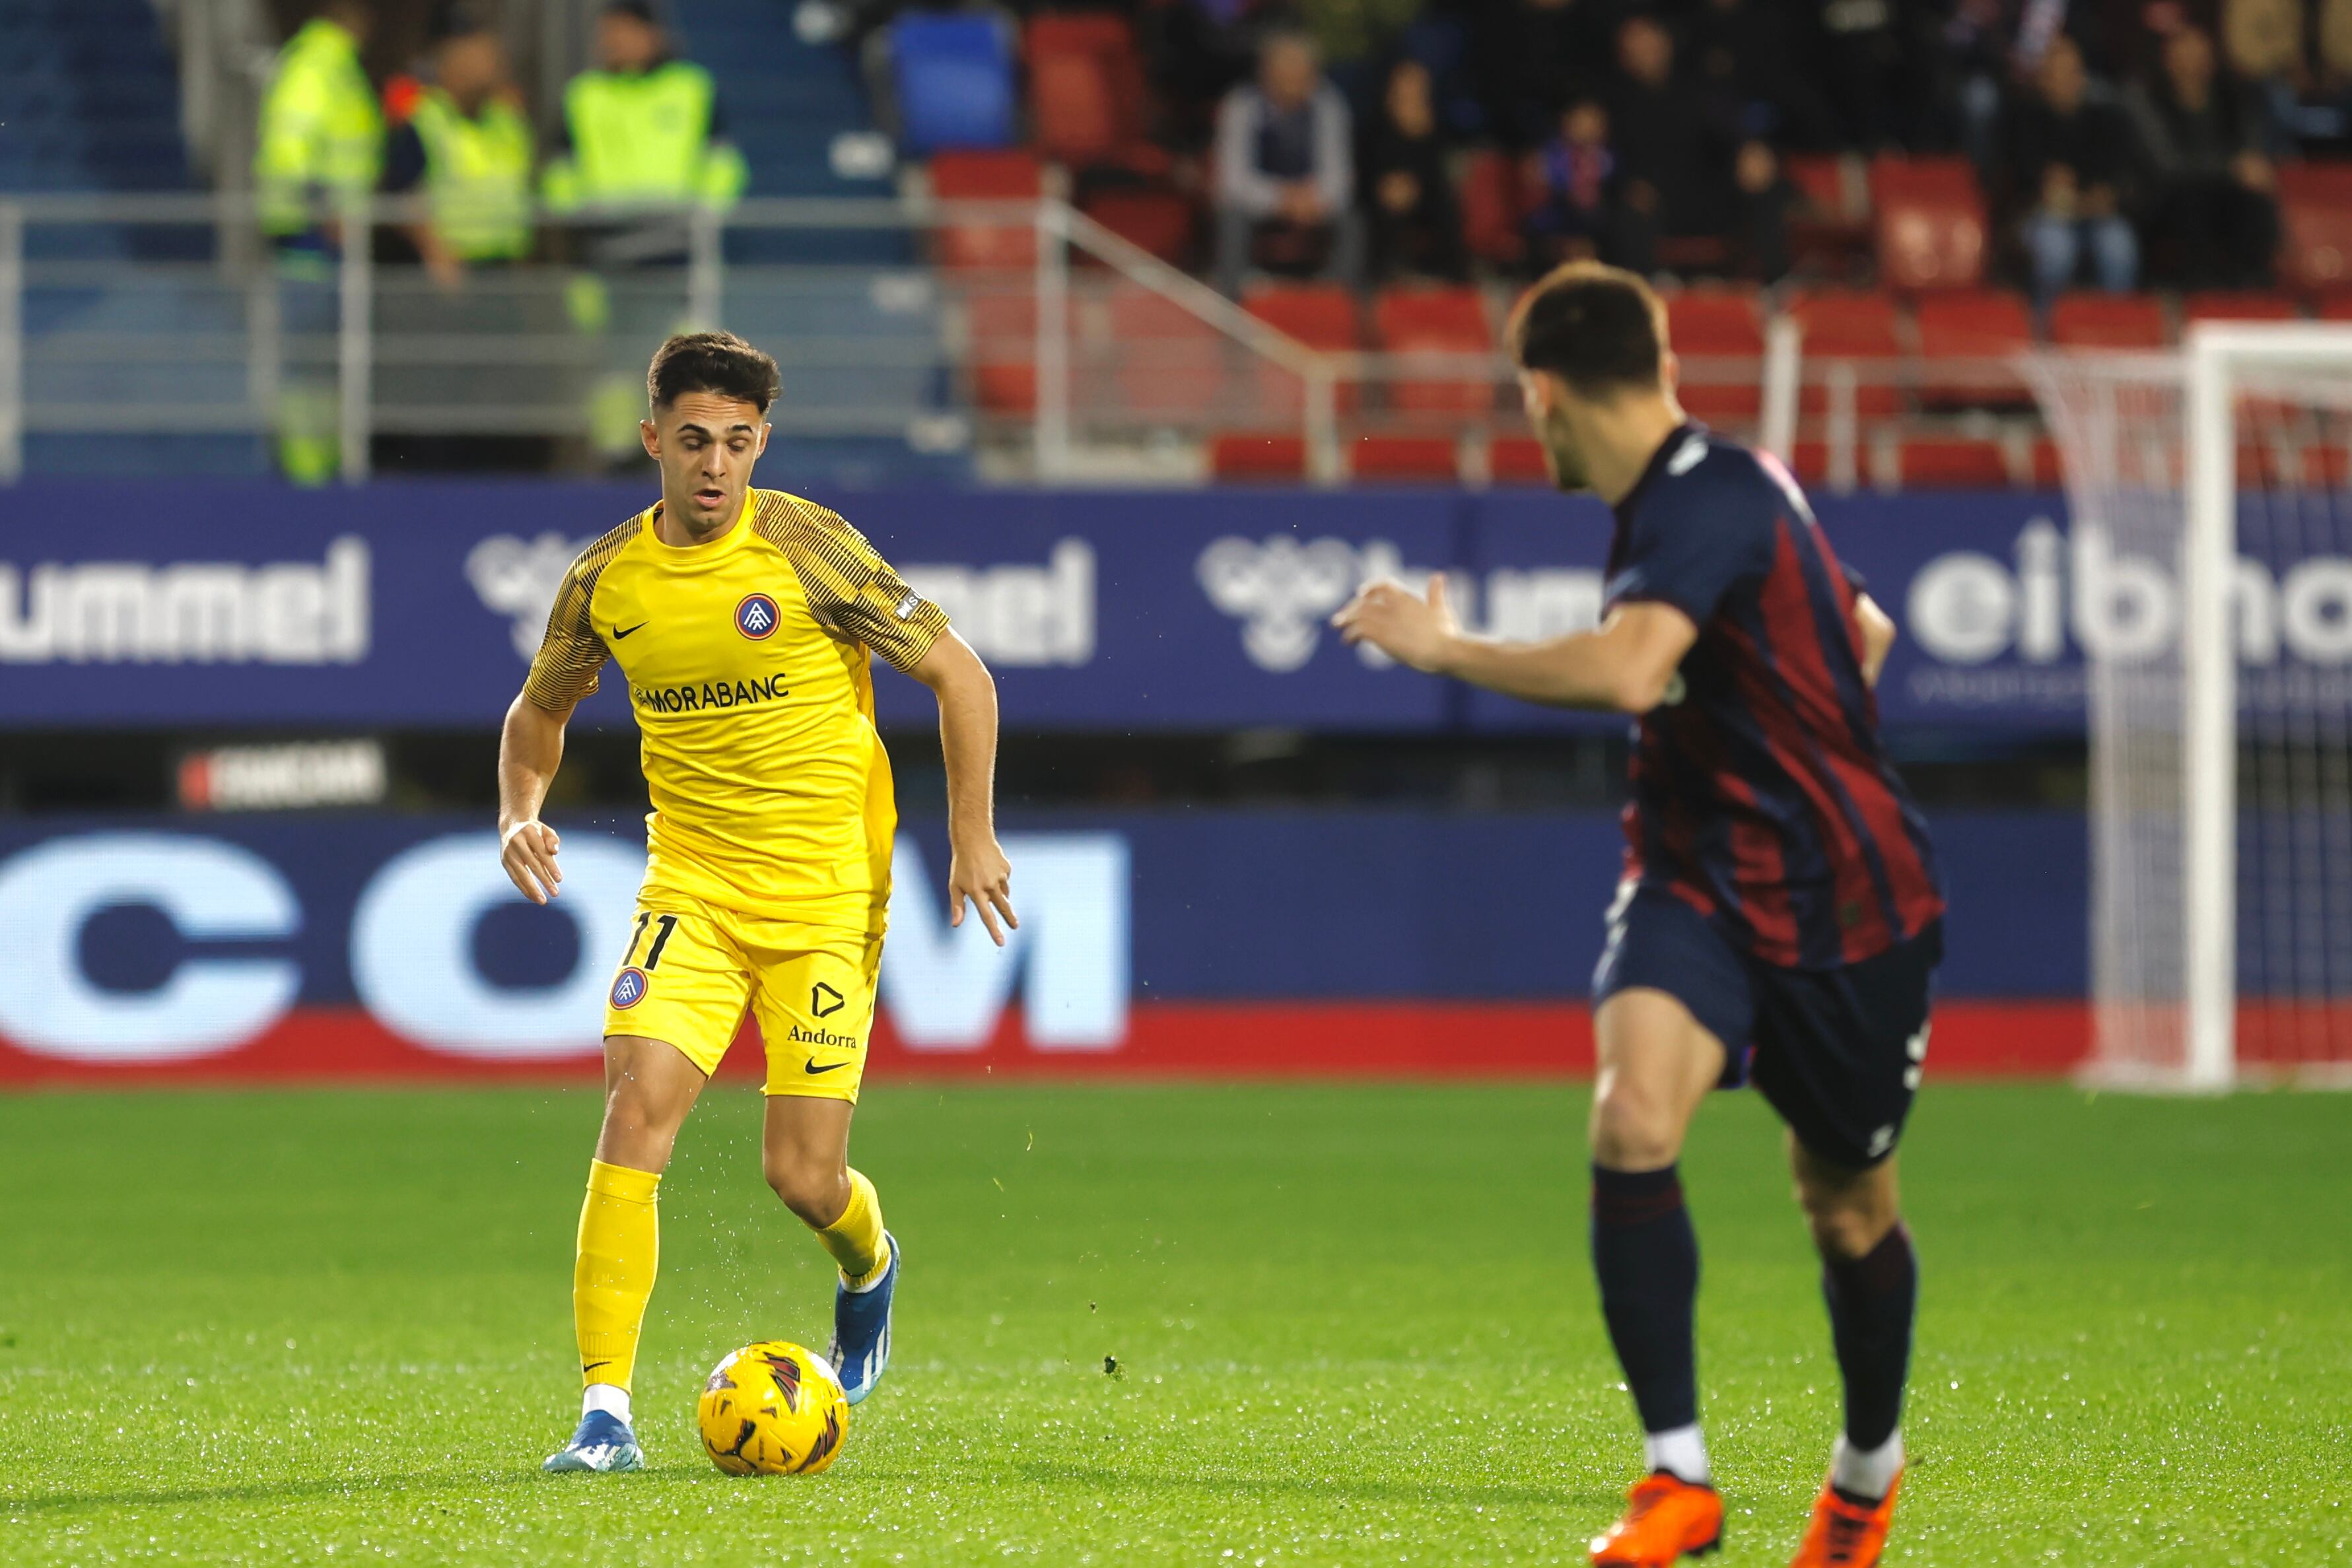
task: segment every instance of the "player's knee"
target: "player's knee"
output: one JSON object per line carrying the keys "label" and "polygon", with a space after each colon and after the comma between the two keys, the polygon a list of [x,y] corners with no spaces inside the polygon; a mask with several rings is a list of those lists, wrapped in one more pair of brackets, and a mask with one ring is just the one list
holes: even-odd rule
{"label": "player's knee", "polygon": [[1897,1218],[1891,1199],[1884,1196],[1874,1184],[1859,1183],[1828,1186],[1800,1181],[1797,1197],[1817,1249],[1827,1259],[1849,1260],[1864,1257],[1882,1240]]}
{"label": "player's knee", "polygon": [[1614,1170],[1646,1170],[1663,1167],[1677,1159],[1683,1131],[1681,1121],[1664,1099],[1624,1083],[1622,1080],[1604,1083],[1596,1095],[1591,1116],[1591,1138],[1594,1161]]}
{"label": "player's knee", "polygon": [[669,1106],[634,1080],[623,1078],[608,1089],[599,1145],[599,1157],[634,1168],[658,1171],[665,1167],[681,1119]]}
{"label": "player's knee", "polygon": [[765,1180],[780,1199],[803,1223],[820,1229],[839,1219],[849,1200],[849,1186],[846,1172],[836,1164],[811,1160],[788,1151],[769,1153],[764,1161]]}

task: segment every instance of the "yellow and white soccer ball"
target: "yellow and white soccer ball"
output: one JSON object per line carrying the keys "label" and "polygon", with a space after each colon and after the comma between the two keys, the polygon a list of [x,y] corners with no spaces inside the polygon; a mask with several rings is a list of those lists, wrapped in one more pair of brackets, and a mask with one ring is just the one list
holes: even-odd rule
{"label": "yellow and white soccer ball", "polygon": [[722,1470],[731,1474],[813,1474],[825,1469],[835,1458],[845,1437],[849,1406],[835,1370],[824,1358],[796,1344],[782,1341],[753,1343],[731,1353],[716,1366],[698,1400],[697,1423],[709,1458]]}

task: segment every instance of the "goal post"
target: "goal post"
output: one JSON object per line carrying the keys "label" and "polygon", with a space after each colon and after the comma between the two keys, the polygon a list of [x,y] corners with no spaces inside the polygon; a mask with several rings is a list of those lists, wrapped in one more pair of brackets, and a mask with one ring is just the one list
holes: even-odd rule
{"label": "goal post", "polygon": [[2101,1083],[2158,1091],[2220,1092],[2248,1077],[2352,1082],[2352,324],[2193,323],[2178,352],[2043,352],[2028,371],[2059,445],[2074,541],[2071,569],[2085,661],[2090,776],[2094,1047],[2086,1074]]}

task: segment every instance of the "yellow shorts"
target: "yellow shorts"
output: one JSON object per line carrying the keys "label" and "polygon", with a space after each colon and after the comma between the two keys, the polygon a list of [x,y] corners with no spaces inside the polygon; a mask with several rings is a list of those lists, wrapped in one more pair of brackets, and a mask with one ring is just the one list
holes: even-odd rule
{"label": "yellow shorts", "polygon": [[708,1075],[715,1071],[750,1008],[755,1012],[766,1050],[768,1094],[857,1100],[876,1003],[881,935],[743,915],[677,894],[654,895],[636,914],[630,945],[608,993],[604,1034],[647,1037],[673,1044]]}

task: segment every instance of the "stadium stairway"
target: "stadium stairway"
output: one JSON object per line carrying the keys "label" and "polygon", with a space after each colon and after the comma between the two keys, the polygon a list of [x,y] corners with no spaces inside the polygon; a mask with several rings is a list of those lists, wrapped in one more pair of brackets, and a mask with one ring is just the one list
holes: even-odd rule
{"label": "stadium stairway", "polygon": [[[243,329],[242,300],[224,289],[207,266],[211,236],[189,228],[37,225],[26,235],[28,277],[22,318],[26,339],[26,391],[28,400],[46,407],[243,402],[246,395],[244,362],[206,362],[189,345],[234,341]],[[6,0],[0,7],[0,193],[175,193],[196,188],[182,131],[178,70],[150,0]],[[264,468],[263,445],[251,435],[154,433],[128,443],[116,434],[37,432],[26,436],[24,459],[30,473],[252,474]]]}

